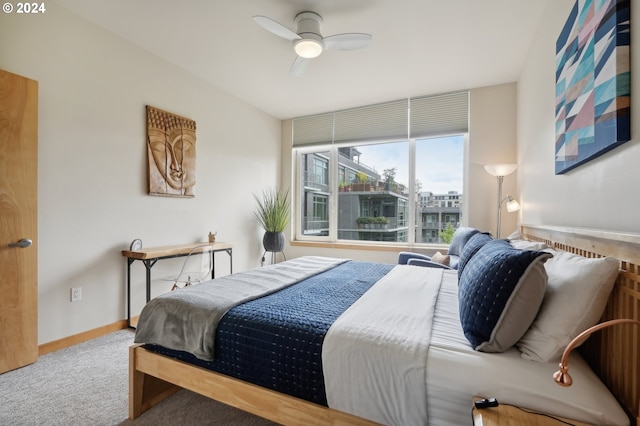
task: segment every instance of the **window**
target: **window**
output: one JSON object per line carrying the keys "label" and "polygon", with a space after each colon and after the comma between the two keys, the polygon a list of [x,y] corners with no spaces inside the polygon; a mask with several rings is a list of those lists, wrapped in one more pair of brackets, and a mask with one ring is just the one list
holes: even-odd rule
{"label": "window", "polygon": [[321,185],[328,185],[328,160],[324,158],[318,157],[313,157],[313,163],[312,178],[315,183]]}
{"label": "window", "polygon": [[[337,240],[421,243],[443,243],[439,235],[448,225],[458,228],[462,221],[462,188],[464,135],[372,144],[359,144],[344,148],[331,147],[327,150],[302,150],[299,154],[301,169],[300,195],[302,218],[299,235],[303,238],[321,237],[328,240]],[[331,238],[331,196],[335,194],[335,237]],[[330,164],[335,164],[335,179],[331,179]],[[332,191],[330,183],[337,181],[337,191]],[[412,213],[415,218],[413,224],[409,219]]]}
{"label": "window", "polygon": [[421,199],[426,199],[427,203],[421,203],[416,207],[415,238],[415,243],[443,243],[439,236],[439,232],[443,230],[450,224],[455,228],[459,227],[462,220],[462,212],[461,197],[463,186],[463,163],[464,139],[461,135],[452,137],[421,139],[416,141],[415,157],[416,161],[416,180]]}
{"label": "window", "polygon": [[408,149],[408,142],[397,142],[371,145],[359,145],[347,148],[340,148],[338,158],[339,167],[349,171],[347,175],[354,177],[345,184],[337,199],[338,217],[337,239],[344,240],[399,241],[398,232],[406,234],[407,227],[406,222],[407,213],[406,209],[408,197],[407,190],[409,160]]}
{"label": "window", "polygon": [[311,194],[312,202],[312,209],[311,214],[307,217],[306,228],[307,235],[328,235],[328,196],[320,194]]}
{"label": "window", "polygon": [[300,218],[296,226],[296,238],[304,239],[422,243],[441,243],[440,234],[448,226],[459,227],[462,221],[463,192],[463,148],[468,125],[468,92],[398,101],[292,120],[294,155],[297,161],[296,203]]}
{"label": "window", "polygon": [[302,190],[299,197],[300,202],[301,220],[301,231],[303,235],[322,236],[329,236],[329,197],[330,193],[329,178],[329,152],[325,151],[320,151],[300,155],[299,167],[302,172],[302,180],[301,184]]}

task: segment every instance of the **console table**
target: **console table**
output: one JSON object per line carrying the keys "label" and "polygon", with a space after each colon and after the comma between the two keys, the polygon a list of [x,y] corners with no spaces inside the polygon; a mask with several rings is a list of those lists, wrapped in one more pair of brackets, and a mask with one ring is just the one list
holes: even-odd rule
{"label": "console table", "polygon": [[233,273],[232,268],[232,255],[233,243],[217,242],[211,243],[201,242],[189,244],[158,247],[152,248],[145,248],[138,250],[123,250],[122,255],[127,259],[127,318],[128,326],[132,328],[131,319],[131,265],[134,261],[138,260],[142,261],[146,269],[146,302],[150,302],[151,286],[151,268],[155,265],[158,260],[189,256],[192,254],[200,254],[207,253],[211,256],[210,259],[212,267],[211,278],[215,279],[215,270],[214,253],[224,251],[229,255],[230,263],[230,273]]}

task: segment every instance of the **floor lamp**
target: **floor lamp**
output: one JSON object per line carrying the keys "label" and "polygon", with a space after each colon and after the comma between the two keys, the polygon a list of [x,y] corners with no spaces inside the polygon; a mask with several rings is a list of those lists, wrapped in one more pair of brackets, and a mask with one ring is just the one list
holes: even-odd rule
{"label": "floor lamp", "polygon": [[485,170],[490,174],[497,177],[498,187],[497,219],[496,238],[500,239],[501,217],[502,204],[506,202],[507,211],[510,212],[518,211],[520,208],[520,204],[509,195],[502,199],[502,185],[504,177],[514,172],[517,168],[517,164],[492,164],[484,166]]}

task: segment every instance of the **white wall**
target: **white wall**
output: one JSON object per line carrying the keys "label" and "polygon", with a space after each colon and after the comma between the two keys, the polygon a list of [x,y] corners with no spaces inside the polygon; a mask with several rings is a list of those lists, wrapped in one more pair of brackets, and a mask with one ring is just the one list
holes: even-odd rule
{"label": "white wall", "polygon": [[[632,140],[597,158],[563,175],[554,175],[555,103],[555,43],[573,4],[574,0],[558,0],[549,2],[523,72],[518,83],[518,160],[520,164],[518,175],[522,208],[521,219],[523,223],[572,226],[634,232],[640,232],[638,217],[640,203],[635,186],[640,180],[640,140],[635,124],[640,122],[640,110],[637,106],[638,93],[634,90],[640,87],[640,49],[640,31],[632,31],[631,47],[632,95]],[[640,8],[631,8],[631,22],[640,22]]]}
{"label": "white wall", "polygon": [[[465,154],[465,175],[464,192],[467,196],[468,225],[491,232],[495,235],[497,212],[497,180],[483,169],[485,164],[504,163],[516,163],[516,83],[507,83],[501,85],[472,89],[470,93],[470,127],[469,142]],[[319,248],[313,246],[296,245],[286,248],[287,255],[291,257],[314,254],[393,263],[397,260],[397,250],[376,250],[358,251],[348,245]],[[292,157],[291,120],[285,120],[282,127],[283,146],[282,151],[282,182],[293,186],[291,178],[293,168]],[[503,238],[517,227],[517,214],[507,213],[503,205],[501,234]],[[517,198],[515,174],[506,178],[503,187],[503,196],[509,194]],[[433,249],[425,251],[433,254]],[[297,219],[294,211],[293,221]]]}
{"label": "white wall", "polygon": [[[517,85],[512,83],[470,90],[470,134],[467,176],[469,185],[465,191],[469,205],[469,226],[490,231],[496,236],[498,200],[498,189],[497,178],[487,173],[483,166],[488,164],[517,163],[516,146],[516,101]],[[508,213],[504,204],[502,208],[500,237],[504,238],[517,228],[517,213]],[[503,177],[502,198],[510,195],[518,200],[516,174]]]}
{"label": "white wall", "polygon": [[[204,241],[209,230],[218,230],[218,240],[234,242],[234,272],[260,265],[261,233],[255,222],[253,193],[260,193],[264,187],[277,185],[280,175],[281,122],[67,11],[54,3],[48,3],[46,13],[41,15],[0,15],[0,68],[39,81],[39,342],[44,343],[125,319],[125,262],[120,252],[135,238],[141,238],[147,247]],[[193,119],[197,122],[197,181],[193,200],[146,196],[146,135],[145,108],[147,104]],[[138,261],[134,267],[136,310],[143,304],[144,268]],[[182,265],[181,260],[171,260],[153,267],[154,277],[174,276]],[[226,254],[218,253],[216,269],[222,275],[229,272]],[[72,303],[68,300],[71,287],[82,287],[83,300]],[[153,287],[161,292],[172,283],[156,280]]]}

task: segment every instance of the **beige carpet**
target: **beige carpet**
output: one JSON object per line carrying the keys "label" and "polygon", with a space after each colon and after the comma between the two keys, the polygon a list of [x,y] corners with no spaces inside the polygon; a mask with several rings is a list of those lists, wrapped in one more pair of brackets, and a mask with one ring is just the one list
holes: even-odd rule
{"label": "beige carpet", "polygon": [[128,348],[133,343],[133,330],[123,330],[90,341],[43,356],[35,364],[0,375],[0,425],[25,426],[101,426],[124,425],[128,426],[149,425],[223,425],[254,426],[275,425],[268,421],[206,398],[188,391],[181,391],[146,412],[134,421],[128,420]]}
{"label": "beige carpet", "polygon": [[185,425],[223,425],[256,426],[274,425],[274,423],[238,410],[189,391],[183,390],[145,413],[135,421],[127,420],[121,423],[120,426]]}

